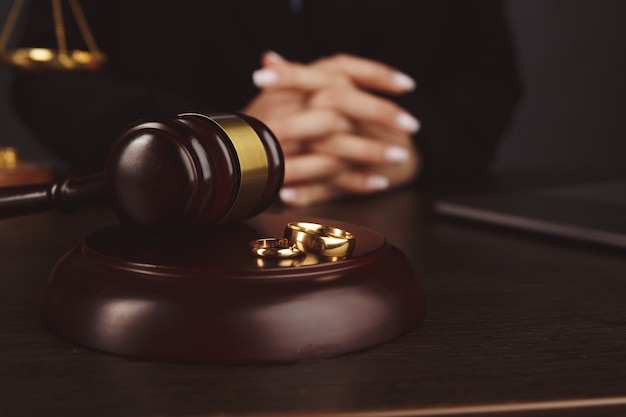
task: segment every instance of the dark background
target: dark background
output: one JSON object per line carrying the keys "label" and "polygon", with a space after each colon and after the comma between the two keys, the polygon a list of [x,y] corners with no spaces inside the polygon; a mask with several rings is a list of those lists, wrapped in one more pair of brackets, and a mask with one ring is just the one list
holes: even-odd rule
{"label": "dark background", "polygon": [[[501,148],[495,166],[498,171],[569,171],[619,169],[623,167],[626,156],[626,59],[626,26],[622,23],[626,12],[626,2],[622,0],[508,0],[508,12],[516,43],[526,91],[514,123]],[[7,101],[8,85],[11,75],[8,69],[0,68],[0,146],[17,146],[24,160],[51,160],[51,156],[37,145],[22,125],[15,119]],[[4,23],[11,1],[0,1],[0,22]]]}

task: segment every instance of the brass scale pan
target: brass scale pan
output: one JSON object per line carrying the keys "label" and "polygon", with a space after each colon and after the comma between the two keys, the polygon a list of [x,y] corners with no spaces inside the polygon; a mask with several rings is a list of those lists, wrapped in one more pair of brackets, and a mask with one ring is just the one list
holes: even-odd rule
{"label": "brass scale pan", "polygon": [[17,21],[23,7],[24,0],[15,0],[11,8],[0,36],[0,60],[3,64],[25,70],[34,71],[94,71],[99,69],[106,60],[106,56],[100,52],[92,35],[83,12],[77,0],[67,0],[89,51],[79,50],[68,50],[66,41],[61,0],[51,0],[54,23],[55,34],[57,42],[57,49],[38,47],[32,47],[7,50],[6,46],[10,37],[14,30]]}

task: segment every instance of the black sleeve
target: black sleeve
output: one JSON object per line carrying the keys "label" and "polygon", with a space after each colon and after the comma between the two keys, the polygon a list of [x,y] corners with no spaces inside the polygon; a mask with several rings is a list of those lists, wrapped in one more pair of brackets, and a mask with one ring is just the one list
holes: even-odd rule
{"label": "black sleeve", "polygon": [[416,138],[424,156],[424,163],[421,180],[426,182],[447,179],[458,178],[487,171],[497,149],[497,145],[510,123],[521,92],[515,59],[514,49],[509,32],[502,2],[497,0],[448,1],[444,18],[437,34],[436,57],[432,80],[418,87],[417,97],[401,103],[417,115],[423,126]]}

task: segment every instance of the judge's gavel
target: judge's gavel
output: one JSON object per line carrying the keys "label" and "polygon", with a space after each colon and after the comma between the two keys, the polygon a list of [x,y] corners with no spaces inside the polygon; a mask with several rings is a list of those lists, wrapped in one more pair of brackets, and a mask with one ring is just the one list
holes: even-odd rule
{"label": "judge's gavel", "polygon": [[0,188],[0,218],[54,209],[62,211],[72,210],[85,203],[109,200],[121,221],[147,231],[169,231],[186,229],[200,225],[211,225],[254,216],[267,207],[275,197],[282,184],[284,173],[284,162],[282,152],[274,135],[261,121],[243,114],[214,114],[184,113],[166,120],[139,121],[125,129],[114,142],[109,153],[104,172],[93,176],[83,177],[63,176],[50,183]]}

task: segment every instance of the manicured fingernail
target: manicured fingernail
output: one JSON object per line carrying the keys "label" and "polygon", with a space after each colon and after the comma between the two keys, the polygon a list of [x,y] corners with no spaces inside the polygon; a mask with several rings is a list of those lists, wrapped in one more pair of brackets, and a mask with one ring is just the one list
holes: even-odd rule
{"label": "manicured fingernail", "polygon": [[281,201],[288,203],[293,203],[297,202],[298,196],[297,191],[291,188],[282,188],[279,192],[279,194]]}
{"label": "manicured fingernail", "polygon": [[269,50],[264,54],[265,58],[275,63],[280,63],[285,62],[285,60],[281,55],[274,51]]}
{"label": "manicured fingernail", "polygon": [[407,149],[402,147],[396,146],[390,146],[385,149],[384,153],[384,157],[386,161],[395,163],[399,163],[406,162],[409,158],[409,153]]}
{"label": "manicured fingernail", "polygon": [[258,87],[262,87],[274,85],[278,82],[278,73],[271,69],[261,69],[253,72],[253,80],[254,84]]}
{"label": "manicured fingernail", "polygon": [[416,132],[419,128],[419,124],[418,120],[411,115],[407,113],[401,113],[396,120],[396,125],[402,130],[412,133]]}
{"label": "manicured fingernail", "polygon": [[366,179],[366,185],[369,189],[376,190],[384,190],[388,188],[389,186],[389,179],[385,177],[381,176],[373,175],[375,176],[371,176]]}
{"label": "manicured fingernail", "polygon": [[413,78],[403,73],[398,72],[393,75],[393,81],[395,85],[407,91],[415,90],[416,84]]}

